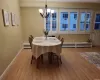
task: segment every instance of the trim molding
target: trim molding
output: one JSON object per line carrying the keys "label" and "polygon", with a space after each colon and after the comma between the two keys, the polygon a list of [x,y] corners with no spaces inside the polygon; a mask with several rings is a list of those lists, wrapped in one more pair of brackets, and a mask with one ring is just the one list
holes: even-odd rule
{"label": "trim molding", "polygon": [[[87,1],[88,0],[84,1],[79,1],[81,0],[73,1],[68,0],[70,1],[62,0],[63,1],[59,0],[49,0],[48,2],[48,6],[51,7],[58,7],[56,8],[61,7],[62,8],[63,6],[63,9],[65,5],[65,9],[67,7],[71,8],[68,6],[72,6],[72,3],[75,3],[73,4],[77,6],[79,3],[82,3],[83,6],[85,2],[85,4],[89,4],[93,3],[91,4],[95,3],[94,4],[100,3],[99,1],[93,1],[95,0],[89,1],[91,0]],[[44,7],[45,1],[41,0],[21,0],[20,3],[20,7]],[[85,7],[87,8],[86,5]],[[71,4],[70,5],[70,3],[71,3]],[[78,3],[78,4],[77,5],[77,3]],[[67,4],[67,5],[66,6],[66,4]],[[100,4],[98,4],[98,5],[99,5]],[[92,6],[91,5],[91,7],[92,7]],[[79,7],[78,6],[78,8],[79,8]]]}
{"label": "trim molding", "polygon": [[22,47],[18,52],[18,53],[11,62],[4,71],[1,75],[0,78],[0,80],[2,80],[3,77],[10,67],[15,60],[19,54],[23,49],[23,45]]}

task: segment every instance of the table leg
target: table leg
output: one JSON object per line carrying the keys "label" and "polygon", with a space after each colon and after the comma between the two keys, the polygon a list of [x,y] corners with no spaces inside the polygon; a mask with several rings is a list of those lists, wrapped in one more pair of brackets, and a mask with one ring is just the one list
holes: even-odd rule
{"label": "table leg", "polygon": [[59,57],[57,55],[57,63],[59,67]]}

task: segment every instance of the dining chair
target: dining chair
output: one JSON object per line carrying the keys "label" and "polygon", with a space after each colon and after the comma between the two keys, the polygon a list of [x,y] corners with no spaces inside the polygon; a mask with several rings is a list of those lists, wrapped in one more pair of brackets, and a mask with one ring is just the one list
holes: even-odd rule
{"label": "dining chair", "polygon": [[[53,56],[52,56],[54,61],[55,57],[58,63],[59,66],[59,60],[62,65],[61,55],[59,55],[59,56],[54,53],[53,52]],[[64,41],[64,38],[62,38],[61,41],[61,49]]]}
{"label": "dining chair", "polygon": [[[30,35],[28,40],[30,45],[31,51],[32,49],[32,45],[33,37],[34,36]],[[32,54],[31,61],[31,65],[32,63],[32,62],[35,58]]]}
{"label": "dining chair", "polygon": [[32,50],[32,45],[33,37],[31,36],[30,35],[29,40],[30,47]]}

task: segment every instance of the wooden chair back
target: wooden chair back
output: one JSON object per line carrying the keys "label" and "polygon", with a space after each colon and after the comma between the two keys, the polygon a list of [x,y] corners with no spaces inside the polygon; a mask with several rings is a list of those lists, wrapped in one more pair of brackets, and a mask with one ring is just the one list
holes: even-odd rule
{"label": "wooden chair back", "polygon": [[61,47],[63,45],[64,39],[63,37],[61,40]]}
{"label": "wooden chair back", "polygon": [[33,36],[30,35],[29,38],[29,43],[32,50],[32,46]]}
{"label": "wooden chair back", "polygon": [[31,35],[30,36],[32,39],[35,38]]}

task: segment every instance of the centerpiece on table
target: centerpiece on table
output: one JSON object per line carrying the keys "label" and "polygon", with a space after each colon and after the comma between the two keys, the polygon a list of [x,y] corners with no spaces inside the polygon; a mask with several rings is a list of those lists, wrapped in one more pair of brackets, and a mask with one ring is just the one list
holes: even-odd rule
{"label": "centerpiece on table", "polygon": [[48,30],[47,30],[43,30],[43,32],[46,38],[46,40],[49,32]]}

